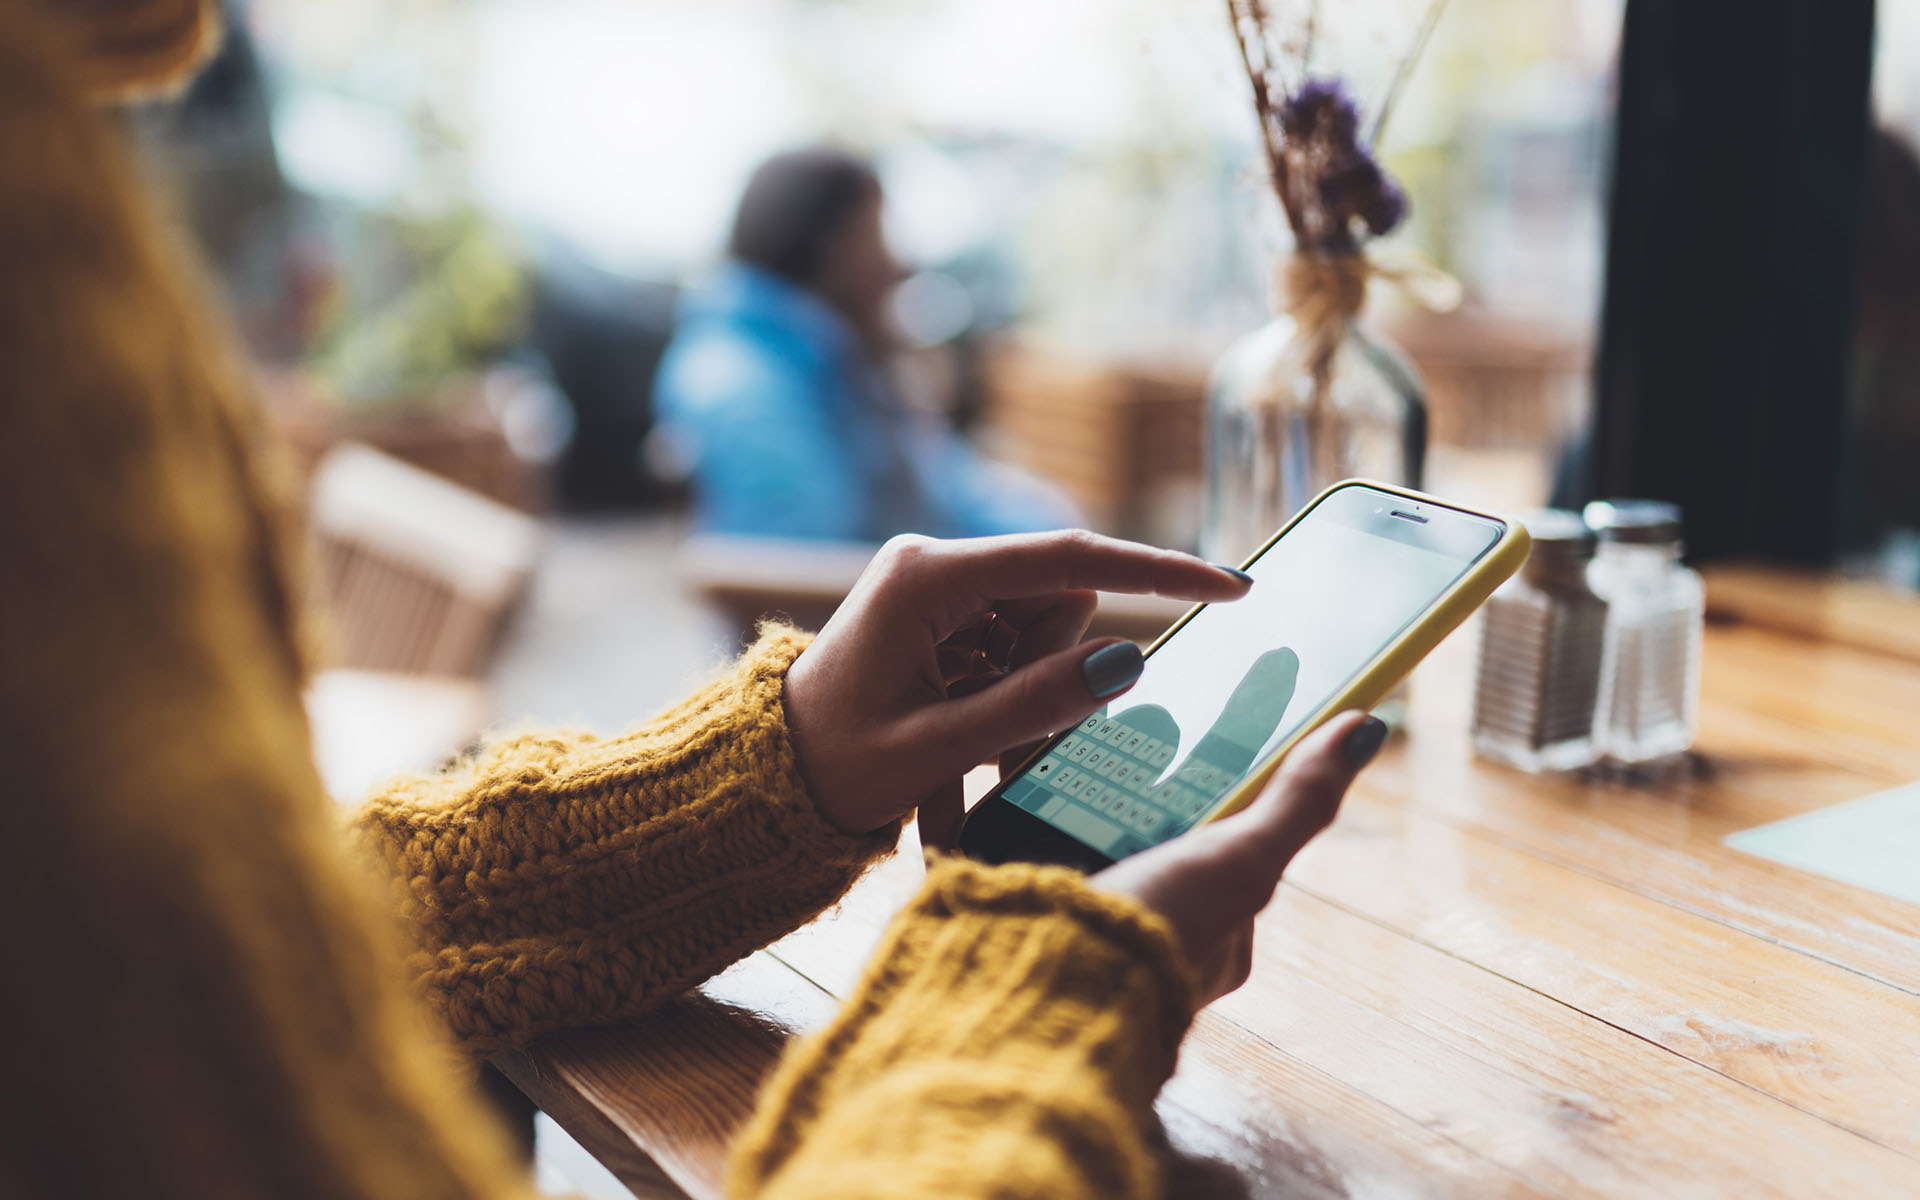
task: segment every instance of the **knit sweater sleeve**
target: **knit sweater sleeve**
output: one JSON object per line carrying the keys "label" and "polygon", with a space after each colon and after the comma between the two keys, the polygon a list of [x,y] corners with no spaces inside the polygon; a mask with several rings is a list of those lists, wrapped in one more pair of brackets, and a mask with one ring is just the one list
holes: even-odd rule
{"label": "knit sweater sleeve", "polygon": [[920,895],[896,921],[861,981],[830,1028],[791,1049],[763,1094],[759,1110],[736,1146],[729,1195],[777,1200],[923,1195],[949,1197],[1148,1197],[1159,1192],[1159,1162],[1152,1147],[1152,1099],[1170,1074],[1194,1005],[1194,985],[1164,922],[1126,899],[1098,892],[1069,870],[1019,865],[988,867],[950,859],[934,867]]}
{"label": "knit sweater sleeve", "polygon": [[897,824],[860,838],[841,833],[820,817],[799,775],[784,719],[783,677],[809,639],[790,629],[772,625],[727,674],[660,718],[616,739],[576,734],[528,735],[502,740],[449,773],[399,782],[364,805],[351,824],[359,842],[387,876],[393,902],[418,937],[407,967],[419,990],[470,1052],[487,1053],[553,1029],[614,1022],[673,995],[799,925],[839,898],[863,869],[897,842]]}

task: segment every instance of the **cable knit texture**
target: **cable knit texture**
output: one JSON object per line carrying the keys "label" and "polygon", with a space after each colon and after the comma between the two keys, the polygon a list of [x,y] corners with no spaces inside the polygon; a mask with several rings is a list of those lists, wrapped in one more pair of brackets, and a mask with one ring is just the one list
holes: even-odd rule
{"label": "cable knit texture", "polygon": [[785,727],[782,688],[786,669],[810,639],[776,625],[768,629],[734,672],[638,732],[608,741],[581,734],[531,735],[501,741],[454,773],[400,784],[365,807],[354,824],[363,842],[386,869],[396,905],[418,931],[423,946],[407,958],[413,978],[459,1039],[476,1052],[498,1049],[551,1029],[618,1020],[680,991],[802,923],[839,897],[867,864],[897,843],[897,823],[862,838],[847,837],[822,820],[804,791]]}
{"label": "cable knit texture", "polygon": [[801,1200],[894,1196],[1112,1198],[1157,1196],[1160,1172],[1150,1133],[1150,1101],[1169,1075],[1194,1008],[1195,988],[1164,921],[1125,898],[1101,893],[1066,869],[1015,865],[991,868],[954,858],[936,864],[919,896],[893,924],[876,958],[832,1026],[790,1050],[736,1148],[729,1195]]}
{"label": "cable knit texture", "polygon": [[[495,1129],[450,1066],[450,1045],[475,1054],[558,1028],[617,1020],[692,983],[829,904],[893,833],[849,839],[825,825],[808,803],[785,731],[780,680],[805,639],[774,629],[730,672],[671,713],[620,739],[562,735],[509,738],[449,774],[397,784],[363,808],[346,834],[311,762],[283,505],[273,503],[246,373],[185,257],[154,218],[119,137],[87,98],[189,60],[212,25],[175,19],[191,5],[0,0],[0,360],[7,372],[0,428],[0,759],[10,766],[0,817],[0,912],[8,913],[8,975],[0,993],[0,1057],[10,1101],[0,1128],[0,1197],[496,1198],[529,1194]],[[794,1056],[750,1137],[738,1188],[788,1194],[1001,1194],[1008,1178],[1029,1194],[1133,1194],[1152,1177],[1138,1133],[1184,1017],[1164,929],[1063,875],[953,867],[939,871],[830,1038]],[[74,58],[75,32],[47,15],[72,9],[87,47],[126,50],[107,64]]]}

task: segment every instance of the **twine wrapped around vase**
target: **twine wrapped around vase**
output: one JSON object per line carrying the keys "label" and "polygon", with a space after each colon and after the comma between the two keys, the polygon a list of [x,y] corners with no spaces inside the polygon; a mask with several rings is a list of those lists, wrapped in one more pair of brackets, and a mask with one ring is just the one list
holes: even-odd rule
{"label": "twine wrapped around vase", "polygon": [[1375,277],[1392,282],[1414,301],[1432,312],[1450,312],[1460,304],[1463,292],[1457,279],[1426,260],[1409,252],[1369,255],[1356,249],[1333,252],[1299,251],[1282,258],[1275,277],[1278,308],[1295,322],[1300,365],[1319,385],[1330,377],[1333,359],[1365,303],[1368,282]]}
{"label": "twine wrapped around vase", "polygon": [[1453,277],[1423,259],[1405,253],[1385,262],[1354,249],[1335,251],[1296,251],[1282,259],[1276,272],[1277,307],[1295,322],[1290,353],[1282,360],[1305,375],[1311,385],[1305,417],[1318,486],[1333,482],[1339,476],[1339,449],[1333,438],[1332,388],[1335,359],[1365,303],[1369,281],[1376,276],[1398,284],[1413,300],[1432,311],[1451,311],[1461,300],[1461,287]]}
{"label": "twine wrapped around vase", "polygon": [[1295,252],[1281,260],[1276,279],[1279,308],[1295,322],[1294,344],[1298,349],[1298,363],[1313,380],[1316,399],[1330,381],[1334,357],[1363,306],[1372,269],[1368,258],[1356,250],[1335,253]]}

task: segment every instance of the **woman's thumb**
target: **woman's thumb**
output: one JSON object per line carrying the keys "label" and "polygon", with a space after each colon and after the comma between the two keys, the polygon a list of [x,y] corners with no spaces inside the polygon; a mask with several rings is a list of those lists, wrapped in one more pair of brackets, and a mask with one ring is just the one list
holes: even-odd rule
{"label": "woman's thumb", "polygon": [[1355,709],[1334,717],[1298,745],[1288,756],[1262,793],[1243,814],[1252,828],[1248,832],[1262,840],[1262,855],[1282,866],[1334,819],[1346,791],[1361,769],[1377,754],[1389,731],[1382,720]]}

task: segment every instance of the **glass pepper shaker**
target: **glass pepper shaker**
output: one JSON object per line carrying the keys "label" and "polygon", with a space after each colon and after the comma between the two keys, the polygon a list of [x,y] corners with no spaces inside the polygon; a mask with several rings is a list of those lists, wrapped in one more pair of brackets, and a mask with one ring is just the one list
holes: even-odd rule
{"label": "glass pepper shaker", "polygon": [[1589,585],[1587,572],[1594,555],[1595,536],[1578,514],[1547,508],[1522,519],[1532,539],[1532,551],[1523,569],[1498,590],[1485,606],[1473,725],[1473,744],[1479,753],[1531,772],[1578,769],[1595,761],[1594,720],[1608,605]]}
{"label": "glass pepper shaker", "polygon": [[1589,503],[1584,516],[1600,537],[1600,550],[1588,574],[1594,588],[1608,602],[1610,611],[1597,708],[1595,735],[1598,750],[1607,761],[1623,766],[1642,766],[1680,755],[1692,745],[1696,728],[1705,591],[1699,576],[1681,563],[1681,511],[1674,504],[1644,500],[1614,500]]}

